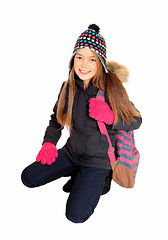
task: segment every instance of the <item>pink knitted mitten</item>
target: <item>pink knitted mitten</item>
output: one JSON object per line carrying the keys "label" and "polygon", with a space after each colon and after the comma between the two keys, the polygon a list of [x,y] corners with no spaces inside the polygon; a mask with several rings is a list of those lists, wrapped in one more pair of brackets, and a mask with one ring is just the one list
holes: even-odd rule
{"label": "pink knitted mitten", "polygon": [[42,164],[46,164],[51,165],[54,161],[55,163],[55,160],[58,156],[57,148],[56,147],[53,143],[47,142],[45,142],[42,147],[37,156],[36,159],[37,162],[41,162]]}
{"label": "pink knitted mitten", "polygon": [[90,105],[89,106],[89,116],[93,118],[98,121],[103,122],[109,125],[111,125],[114,121],[115,118],[114,113],[110,108],[108,104],[106,102],[102,102],[99,100],[95,98],[91,98],[89,101]]}

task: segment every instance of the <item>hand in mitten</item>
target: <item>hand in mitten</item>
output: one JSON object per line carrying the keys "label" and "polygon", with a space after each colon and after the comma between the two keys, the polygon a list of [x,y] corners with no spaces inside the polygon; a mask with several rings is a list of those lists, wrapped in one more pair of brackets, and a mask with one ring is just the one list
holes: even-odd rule
{"label": "hand in mitten", "polygon": [[56,147],[53,143],[47,142],[45,142],[42,147],[37,156],[36,159],[37,162],[41,162],[42,164],[46,164],[51,165],[54,161],[55,163],[55,160],[58,156],[57,148]]}
{"label": "hand in mitten", "polygon": [[103,102],[95,98],[91,98],[89,101],[90,105],[89,103],[89,116],[93,118],[98,121],[103,122],[109,125],[111,125],[114,121],[115,118],[114,113],[110,108],[108,104],[105,102]]}

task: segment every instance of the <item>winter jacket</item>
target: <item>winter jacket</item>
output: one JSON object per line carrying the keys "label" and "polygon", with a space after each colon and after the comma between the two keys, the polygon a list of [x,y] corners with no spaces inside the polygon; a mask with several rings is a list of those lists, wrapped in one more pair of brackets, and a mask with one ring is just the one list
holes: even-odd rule
{"label": "winter jacket", "polygon": [[[75,76],[75,81],[77,88],[74,100],[72,114],[72,121],[73,121],[71,134],[63,148],[63,149],[68,156],[73,162],[76,166],[95,167],[106,169],[111,169],[111,167],[108,155],[108,150],[109,144],[106,136],[101,134],[96,121],[89,116],[89,98],[95,98],[99,90],[99,89],[93,86],[91,81],[86,91],[83,86],[83,81],[76,77]],[[58,100],[53,110],[54,113],[51,115],[51,119],[45,133],[43,144],[45,142],[52,142],[56,145],[61,135],[62,126],[57,122],[56,116]],[[135,121],[130,123],[123,123],[120,116],[119,117],[118,122],[113,126],[106,126],[113,146],[115,149],[116,129],[125,130],[134,130],[139,128],[142,121],[142,117],[135,117]]]}

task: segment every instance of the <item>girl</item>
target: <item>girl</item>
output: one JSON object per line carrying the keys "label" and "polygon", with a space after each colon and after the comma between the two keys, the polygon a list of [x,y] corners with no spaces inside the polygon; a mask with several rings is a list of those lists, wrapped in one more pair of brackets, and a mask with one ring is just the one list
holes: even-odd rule
{"label": "girl", "polygon": [[[99,28],[96,24],[91,24],[86,31],[81,34],[77,40],[69,66],[70,69],[69,78],[62,86],[57,102],[54,107],[49,124],[46,130],[42,147],[37,156],[36,161],[26,168],[22,173],[22,182],[28,187],[37,187],[45,184],[64,176],[72,176],[71,180],[64,186],[64,190],[70,193],[67,201],[66,210],[66,217],[71,221],[75,223],[81,223],[87,220],[93,212],[99,200],[102,193],[106,193],[109,189],[112,171],[108,155],[108,144],[107,137],[101,134],[97,124],[97,120],[105,123],[113,146],[115,148],[115,141],[116,129],[125,130],[134,130],[140,127],[142,120],[140,114],[129,100],[128,96],[122,82],[127,80],[128,72],[124,67],[113,62],[106,64],[106,44],[104,39],[99,33]],[[65,125],[69,129],[70,135],[65,146],[57,151],[56,145],[61,135],[61,131]],[[104,91],[106,101],[102,102],[96,99],[99,90]]]}

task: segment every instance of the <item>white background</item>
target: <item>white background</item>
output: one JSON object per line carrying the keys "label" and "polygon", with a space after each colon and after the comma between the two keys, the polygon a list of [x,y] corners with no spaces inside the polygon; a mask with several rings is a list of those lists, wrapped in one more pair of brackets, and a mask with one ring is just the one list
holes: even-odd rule
{"label": "white background", "polygon": [[[1,156],[0,173],[0,199],[1,239],[35,240],[54,239],[125,239],[168,239],[167,226],[168,203],[167,184],[167,137],[168,133],[167,128],[167,79],[168,40],[167,33],[167,1],[144,0],[138,1],[134,0],[100,1],[89,0],[81,1],[19,0],[12,1],[6,0],[0,0],[0,104],[1,108],[0,139]],[[61,190],[67,179],[64,178],[39,188],[33,189],[28,189],[21,183],[20,174],[25,167],[34,161],[37,154],[40,149],[46,127],[62,83],[68,77],[68,65],[77,37],[92,23],[98,24],[101,29],[101,33],[106,40],[108,60],[115,60],[127,66],[130,70],[130,77],[129,82],[126,86],[130,97],[143,116],[143,123],[141,128],[135,132],[136,145],[140,152],[141,158],[134,189],[123,189],[113,182],[110,193],[102,197],[94,213],[88,221],[82,224],[74,224],[65,219],[65,206],[68,195]],[[57,147],[61,147],[65,143],[67,136],[66,129]]]}

